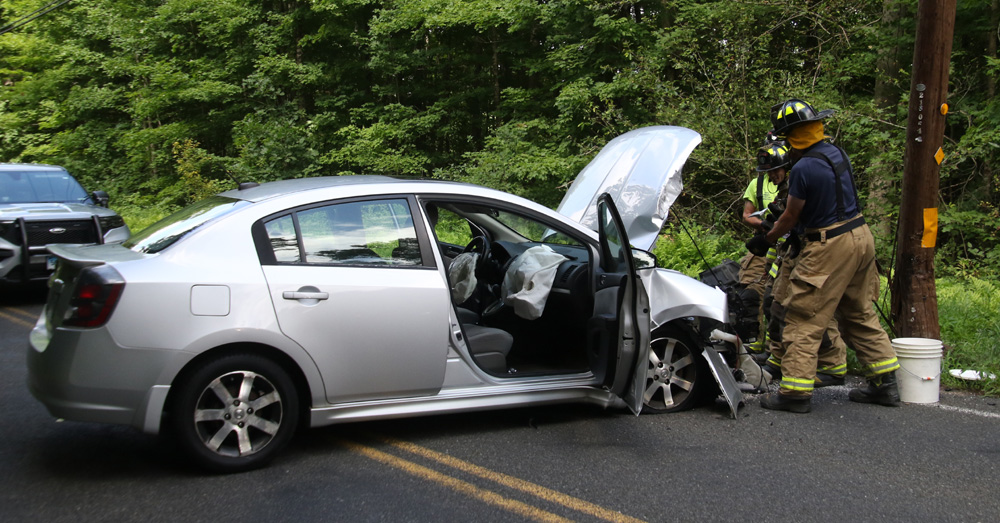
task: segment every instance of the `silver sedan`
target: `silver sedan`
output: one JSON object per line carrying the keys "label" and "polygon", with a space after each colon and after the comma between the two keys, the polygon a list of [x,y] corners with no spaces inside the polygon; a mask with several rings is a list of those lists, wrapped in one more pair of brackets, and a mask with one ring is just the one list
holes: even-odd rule
{"label": "silver sedan", "polygon": [[54,417],[131,425],[149,433],[169,431],[197,464],[226,473],[260,467],[288,444],[297,427],[396,417],[579,401],[662,412],[692,407],[704,396],[731,389],[732,376],[722,359],[732,358],[734,336],[727,334],[725,294],[678,273],[658,268],[648,251],[680,186],[680,167],[701,137],[686,128],[656,127],[631,132],[610,143],[578,178],[557,211],[506,193],[467,184],[360,176],[296,179],[241,187],[197,203],[141,231],[123,245],[51,245],[58,262],[45,309],[29,339],[29,388]]}

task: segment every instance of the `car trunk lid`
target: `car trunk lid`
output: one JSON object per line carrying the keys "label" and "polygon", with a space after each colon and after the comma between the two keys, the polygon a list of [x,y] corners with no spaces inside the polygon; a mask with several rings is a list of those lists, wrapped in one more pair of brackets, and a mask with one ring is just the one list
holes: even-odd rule
{"label": "car trunk lid", "polygon": [[[82,298],[90,301],[84,305],[91,307],[113,306],[125,284],[119,273],[112,267],[117,263],[141,259],[147,256],[133,251],[117,244],[91,245],[56,244],[47,246],[49,252],[58,258],[56,270],[50,279],[45,314],[48,333],[65,323],[68,318],[79,317]],[[106,321],[106,316],[100,316],[101,310],[95,310],[94,320]],[[74,326],[90,327],[97,326],[94,322],[79,324]],[[90,290],[81,289],[86,285],[93,286]]]}

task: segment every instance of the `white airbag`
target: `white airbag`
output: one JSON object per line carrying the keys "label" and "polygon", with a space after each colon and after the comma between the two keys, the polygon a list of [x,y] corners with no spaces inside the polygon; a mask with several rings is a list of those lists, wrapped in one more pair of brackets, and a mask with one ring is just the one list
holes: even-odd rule
{"label": "white airbag", "polygon": [[477,279],[475,275],[475,268],[480,254],[473,252],[465,252],[455,257],[450,265],[448,274],[451,287],[451,294],[453,302],[457,305],[462,303],[469,299],[475,290],[477,283]]}
{"label": "white airbag", "polygon": [[537,246],[528,249],[514,260],[506,272],[501,290],[504,303],[513,307],[516,314],[520,317],[531,320],[539,318],[543,313],[546,301],[552,287],[558,266],[567,258],[553,251],[548,246]]}

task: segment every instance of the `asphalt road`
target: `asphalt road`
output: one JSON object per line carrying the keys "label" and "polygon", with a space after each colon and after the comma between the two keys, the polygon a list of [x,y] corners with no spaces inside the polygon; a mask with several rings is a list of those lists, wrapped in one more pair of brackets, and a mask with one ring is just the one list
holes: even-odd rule
{"label": "asphalt road", "polygon": [[463,521],[774,521],[801,523],[815,521],[996,521],[1000,512],[1000,410],[997,399],[943,391],[941,404],[890,408],[849,403],[846,386],[818,390],[811,415],[764,411],[753,395],[735,420],[723,404],[672,415],[638,417],[584,406],[561,406],[344,425],[306,431],[267,469],[229,476],[206,475],[189,468],[167,440],[126,428],[54,420],[25,388],[26,335],[41,309],[44,292],[0,291],[0,521]]}

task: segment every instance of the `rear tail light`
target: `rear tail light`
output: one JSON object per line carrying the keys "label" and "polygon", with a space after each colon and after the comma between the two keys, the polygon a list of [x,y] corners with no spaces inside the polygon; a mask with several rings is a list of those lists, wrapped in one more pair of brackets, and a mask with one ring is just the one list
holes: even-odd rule
{"label": "rear tail light", "polygon": [[106,323],[118,302],[125,285],[123,278],[116,270],[107,265],[101,265],[84,269],[79,273],[69,305],[63,319],[63,326],[88,327],[98,327]]}

